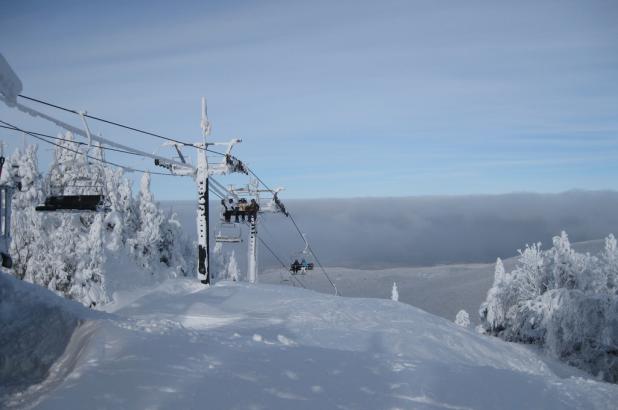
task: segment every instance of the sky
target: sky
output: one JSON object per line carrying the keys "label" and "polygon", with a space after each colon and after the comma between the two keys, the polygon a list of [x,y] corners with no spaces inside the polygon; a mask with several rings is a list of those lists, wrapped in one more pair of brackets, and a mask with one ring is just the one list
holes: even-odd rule
{"label": "sky", "polygon": [[[299,198],[485,194],[516,192],[557,192],[573,189],[618,189],[618,3],[614,1],[303,1],[230,1],[142,2],[14,1],[0,0],[0,51],[24,82],[23,94],[183,140],[200,141],[200,97],[207,96],[214,141],[244,139],[234,152],[270,185],[286,187],[284,197]],[[196,192],[190,178],[154,176],[152,185],[157,199],[192,199]],[[159,148],[160,141],[91,122],[91,128],[108,138],[170,156],[169,148]],[[0,106],[0,118],[32,131],[56,134],[61,129]],[[110,159],[137,167],[154,169],[150,160],[111,154]],[[24,142],[23,138],[3,129],[0,134],[10,150]],[[40,147],[42,170],[51,156],[48,147]],[[78,118],[47,111],[77,125]],[[221,183],[243,182],[237,178],[220,178]]]}

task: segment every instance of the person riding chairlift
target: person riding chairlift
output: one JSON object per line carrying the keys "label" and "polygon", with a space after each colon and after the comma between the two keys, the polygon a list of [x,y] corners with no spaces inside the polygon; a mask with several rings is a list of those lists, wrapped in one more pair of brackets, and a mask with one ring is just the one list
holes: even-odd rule
{"label": "person riding chairlift", "polygon": [[297,274],[301,267],[301,266],[297,259],[295,259],[291,266],[291,270],[293,274]]}
{"label": "person riding chairlift", "polygon": [[303,274],[307,271],[309,266],[308,263],[305,258],[302,258],[300,265],[301,266],[301,270]]}
{"label": "person riding chairlift", "polygon": [[221,199],[221,210],[222,216],[226,223],[229,223],[230,221],[231,213],[228,209],[228,207],[224,199]]}
{"label": "person riding chairlift", "polygon": [[230,222],[231,216],[232,215],[236,216],[235,217],[235,222],[237,223],[239,222],[238,213],[238,207],[233,198],[229,198],[228,203],[227,209],[229,213],[229,217],[226,218],[226,222]]}
{"label": "person riding chairlift", "polygon": [[241,198],[238,202],[238,214],[241,216],[242,222],[245,222],[245,218],[247,213],[246,211],[248,206],[247,201],[245,198]]}
{"label": "person riding chairlift", "polygon": [[253,218],[254,223],[257,219],[257,215],[259,210],[259,205],[256,201],[255,199],[251,199],[251,203],[246,206],[246,212],[250,222]]}

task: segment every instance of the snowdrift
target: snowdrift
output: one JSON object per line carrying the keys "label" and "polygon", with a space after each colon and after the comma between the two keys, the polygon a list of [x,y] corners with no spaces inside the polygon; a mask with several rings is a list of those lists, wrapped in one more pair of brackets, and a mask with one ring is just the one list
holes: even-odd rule
{"label": "snowdrift", "polygon": [[176,279],[139,293],[119,294],[107,317],[76,316],[87,321],[77,329],[91,328],[91,337],[80,337],[79,349],[69,344],[59,363],[73,363],[62,379],[46,389],[30,388],[31,394],[14,395],[5,400],[6,407],[50,409],[79,408],[85,403],[97,408],[132,409],[140,408],[311,409],[385,409],[408,408],[491,409],[502,408],[610,409],[618,402],[618,386],[595,381],[570,368],[543,360],[527,348],[474,333],[411,306],[387,300],[341,298],[283,286],[222,283],[207,289],[195,281]]}
{"label": "snowdrift", "polygon": [[61,357],[76,328],[85,321],[100,315],[85,308],[80,304],[66,300],[43,288],[19,280],[10,275],[0,272],[0,396],[9,392],[21,390],[28,386],[42,381],[49,376],[50,367]]}

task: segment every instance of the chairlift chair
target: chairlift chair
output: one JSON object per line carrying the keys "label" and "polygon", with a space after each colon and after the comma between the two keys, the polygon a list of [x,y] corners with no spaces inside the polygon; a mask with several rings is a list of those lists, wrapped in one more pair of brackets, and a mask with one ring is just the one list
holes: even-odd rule
{"label": "chairlift chair", "polygon": [[242,242],[242,234],[240,225],[236,223],[228,222],[220,222],[217,228],[217,232],[215,236],[215,241],[218,243],[238,243]]}
{"label": "chairlift chair", "polygon": [[[307,260],[311,254],[309,247],[309,243],[307,242],[306,235],[302,234],[303,239],[305,243],[305,247],[302,251],[295,255],[294,260],[290,265],[290,272],[295,275],[300,273],[301,274],[305,274],[306,272],[314,269],[314,262],[308,262]],[[301,258],[301,262],[297,261]],[[305,264],[301,263],[305,260]]]}
{"label": "chairlift chair", "polygon": [[[75,160],[71,161],[67,161],[61,164],[55,163],[48,175],[49,194],[45,199],[44,203],[35,207],[35,211],[44,212],[107,212],[111,210],[111,205],[107,196],[104,180],[104,171],[101,166],[96,165],[84,162],[79,163]],[[84,170],[86,175],[80,175],[70,178],[68,181],[54,184],[52,181],[62,180],[67,170],[72,171],[72,166],[77,166]]]}
{"label": "chairlift chair", "polygon": [[299,262],[298,265],[292,262],[289,271],[294,275],[301,274],[301,275],[306,273],[306,271],[309,271],[314,269],[314,263],[312,262],[307,262],[306,266],[303,266],[303,264]]}

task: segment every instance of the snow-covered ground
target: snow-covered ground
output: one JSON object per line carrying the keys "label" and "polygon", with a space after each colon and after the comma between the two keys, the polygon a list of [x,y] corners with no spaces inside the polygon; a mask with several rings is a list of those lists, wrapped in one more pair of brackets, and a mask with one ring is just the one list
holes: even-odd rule
{"label": "snow-covered ground", "polygon": [[[343,296],[389,299],[391,295],[392,284],[396,281],[399,292],[399,301],[418,307],[428,312],[453,321],[457,313],[462,309],[467,311],[473,324],[479,324],[478,310],[494,280],[495,263],[478,263],[474,264],[460,264],[384,269],[355,269],[326,267],[327,272]],[[333,293],[333,289],[318,267],[313,271],[295,277],[308,288],[326,293]],[[289,274],[281,269],[268,269],[260,277],[260,282],[273,284],[280,283],[290,285],[301,286],[297,280],[290,278]],[[604,240],[593,240],[573,244],[573,248],[579,252],[597,253],[603,248]],[[507,271],[511,271],[517,262],[517,257],[511,257],[503,261]]]}
{"label": "snow-covered ground", "polygon": [[[171,279],[156,287],[117,295],[117,302],[107,307],[108,313],[91,313],[72,302],[63,300],[47,291],[0,274],[1,310],[5,320],[13,309],[21,309],[22,333],[33,340],[43,340],[56,329],[56,323],[36,319],[51,303],[67,323],[77,323],[69,338],[54,338],[56,350],[66,347],[45,380],[32,379],[33,385],[21,393],[4,396],[0,404],[8,408],[64,409],[69,408],[120,409],[211,408],[240,409],[305,408],[309,409],[482,408],[545,408],[611,409],[618,400],[618,386],[594,381],[578,371],[544,359],[527,348],[480,335],[411,306],[387,300],[336,297],[291,287],[222,282],[208,289],[193,280]],[[4,365],[8,356],[3,342],[0,349]],[[26,355],[35,348],[26,344],[19,354]],[[3,299],[7,293],[18,294],[19,298]]]}
{"label": "snow-covered ground", "polygon": [[[365,270],[345,268],[327,268],[327,272],[336,285],[341,294],[347,297],[367,297],[385,299],[390,299],[393,282],[397,283],[399,294],[399,301],[418,307],[426,311],[453,321],[459,310],[464,309],[469,312],[473,323],[478,323],[478,310],[493,282],[493,264],[458,264],[427,267],[396,268],[379,270]],[[333,293],[333,288],[318,269],[298,276],[292,281],[288,275],[283,276],[285,284],[300,286],[297,279],[307,288],[326,293]],[[269,270],[259,277],[262,283],[282,283],[281,270]]]}

